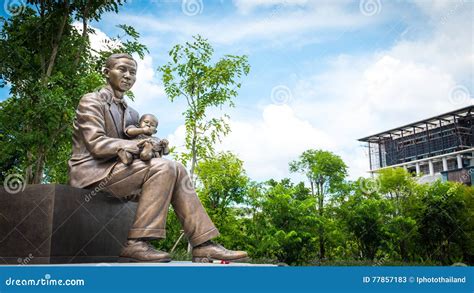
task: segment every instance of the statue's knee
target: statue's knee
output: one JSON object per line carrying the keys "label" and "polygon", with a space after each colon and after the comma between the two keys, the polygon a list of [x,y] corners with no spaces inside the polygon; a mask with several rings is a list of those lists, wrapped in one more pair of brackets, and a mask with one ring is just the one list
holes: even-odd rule
{"label": "statue's knee", "polygon": [[177,174],[177,169],[176,165],[173,161],[160,159],[152,159],[151,163],[152,163],[151,171],[155,173],[160,173],[160,175],[165,176],[171,179],[172,179],[176,178]]}
{"label": "statue's knee", "polygon": [[187,170],[185,166],[181,163],[179,162],[175,162],[176,166],[178,172],[181,173],[187,174]]}

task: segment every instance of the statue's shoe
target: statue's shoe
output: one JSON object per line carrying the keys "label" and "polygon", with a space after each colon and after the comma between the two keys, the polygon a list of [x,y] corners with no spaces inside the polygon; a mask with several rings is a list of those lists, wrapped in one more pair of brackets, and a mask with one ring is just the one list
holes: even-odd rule
{"label": "statue's shoe", "polygon": [[144,241],[132,240],[128,240],[125,245],[120,254],[119,262],[171,262],[171,256],[166,252],[156,250],[149,242]]}
{"label": "statue's shoe", "polygon": [[209,241],[209,244],[203,245],[193,248],[192,255],[193,256],[192,261],[202,263],[209,263],[215,261],[215,260],[220,261],[241,262],[245,262],[249,260],[247,252],[243,251],[235,251],[229,250],[218,244]]}

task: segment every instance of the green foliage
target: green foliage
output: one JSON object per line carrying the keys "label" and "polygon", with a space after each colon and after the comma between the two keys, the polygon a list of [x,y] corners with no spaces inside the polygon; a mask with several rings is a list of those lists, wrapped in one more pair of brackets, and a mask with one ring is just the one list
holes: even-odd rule
{"label": "green foliage", "polygon": [[182,153],[179,158],[184,164],[191,163],[191,176],[193,177],[196,164],[201,159],[212,155],[214,149],[213,145],[222,135],[226,135],[230,130],[227,120],[227,115],[216,118],[207,118],[207,112],[212,107],[221,107],[225,105],[234,106],[232,99],[236,97],[241,84],[237,80],[249,73],[250,67],[247,60],[247,56],[226,55],[215,63],[212,64],[214,50],[207,40],[198,35],[192,43],[186,42],[184,46],[179,44],[173,47],[169,53],[172,61],[158,68],[163,75],[163,81],[168,98],[173,101],[180,97],[185,98],[187,103],[187,108],[184,113],[186,131],[185,146],[187,151]]}
{"label": "green foliage", "polygon": [[388,195],[392,198],[396,198],[397,201],[405,200],[408,197],[414,194],[415,190],[416,183],[414,178],[408,171],[403,168],[388,168],[380,171],[378,175],[379,177],[378,179],[380,183],[380,192]]}
{"label": "green foliage", "polygon": [[[466,257],[463,250],[474,243],[472,237],[472,218],[467,218],[467,216],[472,215],[472,209],[468,210],[468,206],[472,207],[474,192],[463,186],[457,183],[442,183],[438,182],[425,187],[421,195],[421,201],[422,203],[416,216],[418,221],[421,240],[427,247],[423,251],[425,257],[439,261],[444,264],[449,264],[460,258]],[[473,249],[470,249],[471,254]],[[472,255],[468,256],[472,258]]]}
{"label": "green foliage", "polygon": [[298,158],[300,159],[290,163],[290,172],[299,172],[306,175],[310,183],[312,188],[316,188],[316,191],[312,190],[313,194],[323,197],[330,192],[335,192],[341,186],[347,175],[347,166],[340,157],[330,152],[322,150],[307,150]]}
{"label": "green foliage", "polygon": [[214,213],[220,214],[225,213],[231,204],[239,204],[243,202],[249,180],[243,168],[243,162],[230,152],[218,153],[215,157],[205,159],[199,163],[196,174],[200,183],[199,193],[206,207]]}
{"label": "green foliage", "polygon": [[[343,191],[345,177],[347,176],[347,166],[340,157],[330,152],[321,150],[307,150],[300,155],[299,159],[290,163],[290,172],[297,172],[305,174],[310,183],[312,195],[317,197],[318,213],[321,221],[326,221],[324,209],[326,196],[330,194],[336,194],[341,191]],[[326,249],[325,244],[327,240],[325,236],[325,225],[320,225],[319,230],[319,254],[320,260],[324,260]]]}
{"label": "green foliage", "polygon": [[317,241],[316,232],[321,223],[316,213],[315,200],[302,183],[294,185],[287,179],[280,182],[270,181],[264,185],[259,187],[258,201],[252,202],[258,206],[243,222],[245,228],[248,233],[247,238],[245,242],[252,257],[262,259],[274,259],[278,262],[283,262],[291,264],[301,264],[308,260],[313,259],[317,253]]}
{"label": "green foliage", "polygon": [[[1,18],[2,25],[0,37],[0,86],[10,85],[10,98],[0,103],[0,180],[10,173],[18,173],[25,174],[27,183],[55,182],[64,184],[67,180],[67,162],[69,158],[74,111],[81,96],[96,89],[105,83],[101,73],[103,62],[111,53],[119,51],[131,53],[136,52],[142,57],[146,48],[137,42],[139,35],[132,27],[122,25],[126,38],[122,40],[122,45],[114,46],[110,45],[105,51],[92,52],[87,33],[92,31],[88,26],[89,20],[99,20],[104,12],[116,12],[123,1],[79,1],[27,1],[32,5],[10,18]],[[72,25],[74,20],[82,21],[82,33]]]}
{"label": "green foliage", "polygon": [[[356,181],[339,184],[338,196],[326,202],[324,215],[320,215],[316,197],[302,183],[294,184],[288,178],[280,181],[270,180],[264,183],[249,182],[239,159],[230,153],[221,153],[216,157],[202,162],[204,168],[199,168],[199,178],[203,178],[199,192],[211,216],[222,233],[218,240],[228,248],[247,250],[255,262],[284,263],[295,265],[441,265],[450,265],[455,262],[474,263],[474,188],[451,182],[439,182],[429,185],[418,184],[403,169],[383,172],[375,179],[360,178]],[[211,193],[218,197],[222,194],[232,194],[231,205],[219,200],[219,208],[212,207],[207,198]],[[176,218],[171,216],[168,225],[173,238],[177,239],[180,227]],[[326,258],[320,259],[321,231],[324,238]],[[186,252],[186,244],[183,239],[178,246],[180,258]],[[170,248],[174,242],[166,240],[165,248]],[[240,190],[236,194],[230,190]]]}
{"label": "green foliage", "polygon": [[240,240],[241,228],[238,223],[238,219],[242,213],[239,207],[244,202],[247,191],[249,180],[243,168],[243,162],[230,152],[222,152],[211,158],[207,158],[200,162],[197,167],[197,175],[199,184],[197,190],[200,197],[205,207],[216,226],[220,229],[222,235],[219,240],[224,244],[234,247],[238,247],[238,241]]}
{"label": "green foliage", "polygon": [[473,230],[472,209],[474,194],[474,189],[457,183],[449,182],[439,182],[429,185],[420,185],[402,169],[384,171],[377,179],[379,189],[367,189],[367,179],[360,179],[353,186],[353,191],[345,201],[338,208],[338,215],[356,238],[364,259],[383,259],[387,261],[424,262],[443,264],[451,264],[457,261],[472,263],[472,241]]}
{"label": "green foliage", "polygon": [[[324,214],[320,214],[316,199],[302,183],[295,185],[286,179],[279,182],[271,180],[263,184],[249,183],[245,203],[242,207],[230,207],[233,212],[224,223],[233,229],[223,231],[232,233],[233,237],[226,238],[225,244],[232,248],[246,249],[257,262],[284,262],[295,265],[308,264],[324,265],[330,263],[341,265],[347,263],[381,265],[431,265],[442,264],[449,265],[456,262],[474,263],[473,247],[474,223],[474,189],[457,183],[447,182],[440,182],[430,185],[419,184],[403,169],[382,172],[376,179],[361,178],[354,182],[339,182],[333,192],[338,195],[327,201],[324,207]],[[324,243],[326,255],[324,259],[320,258],[321,243]]]}
{"label": "green foliage", "polygon": [[416,213],[415,209],[420,205],[420,199],[419,194],[421,186],[417,185],[415,179],[408,171],[403,168],[391,168],[382,170],[379,173],[378,181],[380,184],[380,193],[389,197],[392,208],[391,217],[387,225],[387,232],[389,236],[386,245],[390,246],[390,252],[391,256],[404,261],[408,261],[415,258],[415,251],[419,228],[414,217]]}
{"label": "green foliage", "polygon": [[377,252],[381,247],[383,242],[386,238],[386,226],[390,212],[391,205],[388,201],[383,199],[378,193],[368,194],[356,189],[354,194],[340,208],[344,214],[343,218],[350,232],[354,237],[358,245],[363,258],[373,260],[376,256]]}

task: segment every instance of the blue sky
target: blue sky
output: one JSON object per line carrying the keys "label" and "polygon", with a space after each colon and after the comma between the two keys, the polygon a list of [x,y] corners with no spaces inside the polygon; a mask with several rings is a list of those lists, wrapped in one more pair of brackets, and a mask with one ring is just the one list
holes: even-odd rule
{"label": "blue sky", "polygon": [[[148,46],[151,53],[139,61],[138,80],[134,88],[136,99],[132,104],[140,113],[153,112],[160,118],[159,136],[169,138],[172,144],[179,146],[183,143],[183,102],[170,103],[166,98],[157,68],[169,60],[167,53],[173,45],[191,40],[192,35],[200,34],[208,39],[215,49],[216,58],[225,54],[248,54],[251,70],[250,74],[242,79],[242,86],[234,109],[212,110],[212,116],[230,112],[232,133],[216,148],[235,152],[244,161],[247,172],[255,180],[289,177],[288,163],[305,150],[311,148],[331,150],[341,156],[348,164],[350,177],[367,176],[368,157],[358,138],[427,117],[472,104],[474,59],[473,26],[473,1],[395,1],[373,0],[350,1],[268,0],[201,1],[197,0],[132,0],[125,4],[118,14],[106,14],[100,22],[91,24],[97,30],[93,41],[98,45],[103,38],[117,35],[119,31],[115,25],[123,23],[134,26],[141,34],[141,41]],[[9,93],[4,88],[0,93],[3,98]]]}

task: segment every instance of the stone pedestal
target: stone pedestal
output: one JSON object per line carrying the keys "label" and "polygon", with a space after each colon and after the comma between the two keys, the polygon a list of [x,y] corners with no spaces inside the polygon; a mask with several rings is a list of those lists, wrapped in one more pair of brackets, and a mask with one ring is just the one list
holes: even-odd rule
{"label": "stone pedestal", "polygon": [[97,193],[92,190],[79,189],[64,185],[28,185],[24,191],[14,194],[8,193],[4,188],[0,188],[0,264],[33,264],[66,263],[115,262],[126,239],[134,218],[136,209],[136,203],[122,201],[102,192]]}

